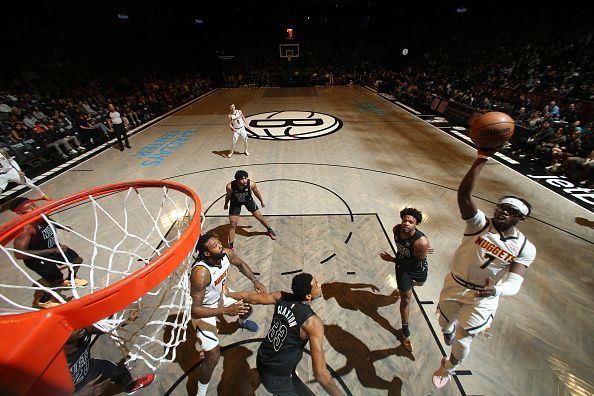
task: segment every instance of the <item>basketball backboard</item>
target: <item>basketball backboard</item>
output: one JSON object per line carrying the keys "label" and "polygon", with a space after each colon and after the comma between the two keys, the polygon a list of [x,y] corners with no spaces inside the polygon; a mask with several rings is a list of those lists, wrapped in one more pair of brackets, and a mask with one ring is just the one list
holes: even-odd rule
{"label": "basketball backboard", "polygon": [[282,58],[298,58],[299,56],[299,44],[279,44],[279,50],[281,59]]}

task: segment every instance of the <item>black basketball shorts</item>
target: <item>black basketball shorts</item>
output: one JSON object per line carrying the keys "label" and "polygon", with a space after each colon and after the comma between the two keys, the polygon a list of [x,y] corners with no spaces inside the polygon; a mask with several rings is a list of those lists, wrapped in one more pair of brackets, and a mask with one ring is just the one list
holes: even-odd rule
{"label": "black basketball shorts", "polygon": [[241,212],[241,207],[244,206],[252,213],[258,210],[258,207],[255,201],[256,200],[251,200],[245,203],[231,203],[229,209],[229,216],[238,216]]}
{"label": "black basketball shorts", "polygon": [[427,278],[428,272],[427,270],[417,271],[412,271],[404,269],[400,271],[400,269],[396,271],[396,276],[398,288],[401,291],[406,291],[411,290],[413,286],[413,282],[421,283],[425,282]]}

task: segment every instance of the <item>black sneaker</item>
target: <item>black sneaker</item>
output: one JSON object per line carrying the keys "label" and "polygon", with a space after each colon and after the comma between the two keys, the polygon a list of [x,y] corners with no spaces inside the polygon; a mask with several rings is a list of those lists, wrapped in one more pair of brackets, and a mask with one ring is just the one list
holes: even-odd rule
{"label": "black sneaker", "polygon": [[277,236],[277,235],[271,227],[269,230],[268,228],[268,235],[272,240],[276,240]]}

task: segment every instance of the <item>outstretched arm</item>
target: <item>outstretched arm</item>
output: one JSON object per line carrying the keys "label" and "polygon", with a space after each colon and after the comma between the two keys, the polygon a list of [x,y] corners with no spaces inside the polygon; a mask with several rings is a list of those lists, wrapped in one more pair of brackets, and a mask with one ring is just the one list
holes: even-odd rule
{"label": "outstretched arm", "polygon": [[264,208],[265,206],[262,196],[258,189],[256,184],[254,181],[250,181],[250,187],[254,194],[258,199],[260,202],[262,207]]}
{"label": "outstretched arm", "polygon": [[477,208],[472,199],[472,192],[476,181],[484,165],[488,161],[488,156],[494,153],[496,149],[486,151],[488,150],[478,149],[478,155],[471,167],[462,180],[459,186],[457,196],[460,213],[463,220],[471,219],[477,212]]}
{"label": "outstretched arm", "polygon": [[303,330],[307,333],[309,339],[312,362],[314,374],[316,379],[328,394],[333,395],[344,395],[344,393],[339,389],[326,366],[325,354],[323,348],[324,330],[323,321],[316,315],[312,315],[302,326]]}
{"label": "outstretched arm", "polygon": [[235,265],[243,275],[247,277],[254,285],[254,289],[259,293],[265,293],[266,289],[264,285],[257,280],[253,272],[249,266],[240,257],[235,254],[234,250],[230,249],[225,249],[225,252],[229,258],[231,264]]}
{"label": "outstretched arm", "polygon": [[282,297],[282,292],[279,291],[267,293],[261,293],[245,291],[238,292],[234,291],[229,291],[224,294],[236,300],[241,300],[249,304],[260,305],[271,305],[275,304]]}

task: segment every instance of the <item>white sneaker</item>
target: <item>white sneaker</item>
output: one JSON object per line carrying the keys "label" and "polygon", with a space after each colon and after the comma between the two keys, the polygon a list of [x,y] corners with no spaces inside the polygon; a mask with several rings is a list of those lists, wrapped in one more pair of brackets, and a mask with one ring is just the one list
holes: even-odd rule
{"label": "white sneaker", "polygon": [[440,366],[433,374],[432,382],[435,387],[439,389],[444,387],[451,379],[451,375],[449,371],[445,367],[445,363],[447,360],[447,358],[443,357]]}
{"label": "white sneaker", "polygon": [[78,155],[78,152],[76,150],[72,149],[69,153],[73,155]]}
{"label": "white sneaker", "polygon": [[245,151],[245,155],[248,156],[251,154],[246,150]]}
{"label": "white sneaker", "polygon": [[80,146],[77,148],[79,152],[82,152],[86,150],[86,148],[82,146]]}

